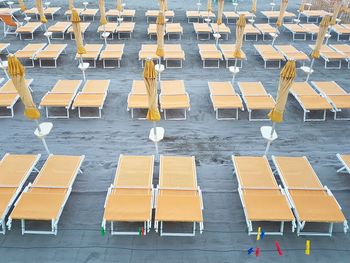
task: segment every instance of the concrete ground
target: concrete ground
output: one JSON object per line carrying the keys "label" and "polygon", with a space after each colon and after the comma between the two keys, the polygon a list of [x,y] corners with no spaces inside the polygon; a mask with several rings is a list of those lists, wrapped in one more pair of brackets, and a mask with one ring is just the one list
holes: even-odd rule
{"label": "concrete ground", "polygon": [[[106,101],[102,119],[80,120],[76,111],[71,111],[71,118],[67,120],[50,119],[55,126],[46,141],[53,154],[87,155],[82,167],[84,173],[78,176],[59,223],[57,236],[33,235],[21,235],[19,222],[14,222],[12,230],[0,237],[0,262],[169,262],[252,262],[256,260],[263,262],[348,262],[350,237],[344,234],[341,225],[335,225],[333,237],[299,237],[291,231],[291,225],[287,223],[284,236],[266,236],[261,242],[252,236],[248,236],[242,207],[237,190],[237,181],[233,173],[231,155],[262,155],[266,145],[259,132],[261,125],[270,125],[270,122],[249,122],[247,111],[239,112],[239,121],[217,121],[212,108],[207,85],[207,81],[229,81],[232,76],[222,63],[220,69],[202,69],[197,43],[214,43],[213,39],[209,41],[197,41],[191,24],[187,24],[185,10],[196,10],[196,0],[187,1],[169,0],[169,9],[175,10],[175,22],[180,22],[184,28],[182,41],[172,40],[165,43],[181,43],[186,55],[183,69],[166,69],[162,75],[162,79],[183,79],[191,100],[191,110],[186,121],[162,121],[158,124],[165,128],[165,138],[159,145],[161,155],[192,155],[196,157],[198,182],[203,191],[205,233],[192,237],[160,237],[152,230],[146,237],[112,236],[108,233],[102,238],[100,229],[106,192],[114,177],[119,154],[131,154],[138,155],[155,153],[154,145],[147,138],[152,124],[146,121],[132,120],[127,110],[127,96],[131,88],[132,80],[142,78],[138,52],[142,43],[156,43],[147,37],[145,10],[158,8],[157,1],[126,0],[127,8],[136,9],[136,26],[132,40],[114,40],[109,43],[125,43],[125,51],[121,69],[103,69],[99,63],[97,69],[87,69],[87,79],[111,79],[110,90]],[[350,152],[349,123],[345,121],[334,121],[332,112],[328,112],[326,122],[302,122],[303,112],[297,101],[289,97],[283,123],[277,125],[278,139],[271,147],[270,155],[307,156],[323,184],[331,189],[341,206],[346,217],[350,216],[350,175],[335,173],[341,165],[334,154]],[[42,143],[32,134],[36,124],[24,118],[22,103],[16,103],[14,119],[0,119],[0,157],[7,153],[39,153],[43,155],[39,165],[41,169],[46,157]],[[54,39],[53,43],[68,43],[67,54],[58,60],[58,69],[42,69],[38,67],[26,70],[27,78],[33,78],[33,95],[36,102],[60,79],[82,79],[75,60],[75,43],[66,37],[65,41]],[[256,55],[253,46],[256,42],[244,42],[243,48],[248,58],[236,81],[262,81],[267,91],[275,97],[278,84],[279,70],[264,70],[262,59]],[[321,59],[316,61],[311,80],[325,81],[334,80],[349,92],[350,75],[345,62],[341,70],[325,70]],[[99,16],[86,33],[85,43],[103,43],[96,32]],[[10,51],[14,52],[30,43],[10,36],[0,42],[10,42]],[[51,0],[51,6],[62,6],[55,21],[65,21],[64,12],[67,8],[67,1]],[[259,11],[270,9],[269,0],[258,0],[257,22],[266,21]],[[310,53],[308,45],[315,42],[308,40],[291,43],[300,50]],[[290,33],[282,32],[276,43],[287,44],[292,42]],[[250,247],[261,247],[261,254],[257,260],[254,255],[246,255]],[[299,1],[291,0],[287,10],[296,13]],[[306,239],[311,240],[311,256],[306,256],[304,252]],[[239,1],[239,10],[250,10],[250,1]],[[45,42],[45,37],[40,33],[35,36],[34,42]],[[280,245],[284,256],[278,256],[275,246],[276,240]],[[232,33],[227,43],[234,43],[234,25],[230,25]],[[297,81],[305,80],[305,74],[298,69]],[[106,9],[115,8],[115,1],[106,1]],[[154,185],[158,180],[158,165],[155,165]],[[229,0],[225,4],[225,10],[234,10]],[[99,8],[97,3],[90,3],[89,7]],[[36,175],[32,175],[27,182],[32,182]],[[83,1],[75,1],[80,8]],[[329,43],[336,43],[334,35]],[[207,1],[202,1],[204,10]]]}

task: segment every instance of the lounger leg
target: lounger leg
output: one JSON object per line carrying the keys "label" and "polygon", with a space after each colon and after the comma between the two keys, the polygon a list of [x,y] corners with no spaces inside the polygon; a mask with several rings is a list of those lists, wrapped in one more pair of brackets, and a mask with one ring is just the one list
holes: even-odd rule
{"label": "lounger leg", "polygon": [[340,173],[344,171],[345,169],[346,171],[346,167],[345,166],[337,170],[337,173]]}
{"label": "lounger leg", "polygon": [[166,112],[166,108],[164,111],[164,119],[167,120]]}
{"label": "lounger leg", "polygon": [[6,230],[6,226],[5,228],[4,223],[1,223],[1,232],[0,233],[4,234],[5,236]]}
{"label": "lounger leg", "polygon": [[333,227],[333,223],[330,223],[329,230],[329,235],[332,236]]}
{"label": "lounger leg", "polygon": [[25,220],[23,219],[21,219],[21,227],[22,235],[24,235],[25,231]]}
{"label": "lounger leg", "polygon": [[284,221],[281,221],[280,231],[281,235],[283,235],[284,229]]}
{"label": "lounger leg", "polygon": [[195,236],[196,226],[196,222],[193,222],[193,233],[192,231],[193,236]]}
{"label": "lounger leg", "polygon": [[160,236],[162,236],[163,230],[163,221],[161,221],[160,224]]}

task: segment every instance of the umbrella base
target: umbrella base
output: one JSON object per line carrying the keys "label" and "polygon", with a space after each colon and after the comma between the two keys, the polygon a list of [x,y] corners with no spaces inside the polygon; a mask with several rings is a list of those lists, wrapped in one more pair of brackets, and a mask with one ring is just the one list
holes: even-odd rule
{"label": "umbrella base", "polygon": [[[150,130],[149,139],[154,142],[158,142],[162,140],[163,140],[165,132],[164,128],[160,127],[155,127],[157,128],[153,128]],[[157,130],[154,130],[155,129]]]}

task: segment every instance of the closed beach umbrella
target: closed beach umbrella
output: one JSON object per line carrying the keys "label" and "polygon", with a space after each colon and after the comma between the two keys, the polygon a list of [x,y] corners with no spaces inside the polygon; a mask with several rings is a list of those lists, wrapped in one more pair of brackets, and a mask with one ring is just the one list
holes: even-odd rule
{"label": "closed beach umbrella", "polygon": [[217,24],[220,25],[222,24],[222,18],[224,6],[224,0],[218,0],[218,13]]}
{"label": "closed beach umbrella", "polygon": [[208,13],[211,12],[212,12],[212,0],[208,0],[207,5],[207,9]]}
{"label": "closed beach umbrella", "polygon": [[46,24],[48,22],[45,16],[42,3],[42,0],[36,0],[36,7],[40,16],[40,22],[44,24]]}
{"label": "closed beach umbrella", "polygon": [[252,6],[251,11],[252,13],[256,13],[257,9],[257,0],[252,0]]}
{"label": "closed beach umbrella", "polygon": [[334,4],[334,6],[332,18],[330,24],[332,26],[336,24],[336,20],[341,9],[342,5],[342,0],[336,0]]}
{"label": "closed beach umbrella", "polygon": [[281,27],[283,22],[284,14],[287,8],[288,4],[288,0],[281,0],[280,9],[279,15],[277,20],[276,25],[279,27]]}
{"label": "closed beach umbrella", "polygon": [[243,58],[243,54],[242,53],[241,48],[243,44],[243,39],[244,31],[246,24],[246,19],[244,14],[241,14],[236,24],[236,41],[235,45],[234,56],[236,58],[236,62],[238,58],[239,59]]}
{"label": "closed beach umbrella", "polygon": [[168,1],[166,0],[164,0],[164,11],[168,11]]}
{"label": "closed beach umbrella", "polygon": [[296,78],[296,62],[294,61],[288,61],[283,68],[280,74],[280,77],[278,89],[276,101],[276,104],[274,108],[268,115],[272,122],[276,122],[279,123],[283,121],[283,115],[288,96],[289,90],[293,83],[295,78]]}
{"label": "closed beach umbrella", "polygon": [[83,45],[83,42],[81,32],[80,22],[80,18],[76,10],[74,9],[73,8],[72,13],[71,20],[74,34],[75,38],[76,45],[77,49],[77,53],[80,55],[81,61],[82,63],[82,55],[86,53],[86,51]]}
{"label": "closed beach umbrella", "polygon": [[103,0],[99,0],[99,9],[101,17],[100,18],[100,25],[103,26],[107,24],[107,21],[105,13],[105,1]]}
{"label": "closed beach umbrella", "polygon": [[317,37],[317,38],[314,49],[311,54],[312,58],[314,59],[318,59],[320,56],[320,50],[324,41],[325,36],[330,23],[331,17],[329,16],[324,16],[322,20],[319,25],[319,31]]}
{"label": "closed beach umbrella", "polygon": [[156,22],[157,26],[157,46],[156,55],[159,56],[159,59],[164,56],[164,40],[165,22],[164,12],[159,12]]}
{"label": "closed beach umbrella", "polygon": [[146,60],[146,61],[143,74],[145,86],[146,86],[148,97],[148,107],[147,120],[151,121],[156,122],[160,121],[160,115],[158,107],[157,90],[157,80],[156,82],[157,75],[155,70],[155,66],[152,60]]}
{"label": "closed beach umbrella", "polygon": [[299,10],[300,12],[304,12],[305,10],[305,3],[302,1],[300,5]]}
{"label": "closed beach umbrella", "polygon": [[23,12],[27,10],[26,6],[24,2],[24,0],[18,0],[21,11]]}
{"label": "closed beach umbrella", "polygon": [[165,0],[159,0],[159,10],[163,12],[165,12]]}
{"label": "closed beach umbrella", "polygon": [[124,11],[123,10],[122,0],[117,0],[117,10],[120,12]]}
{"label": "closed beach umbrella", "polygon": [[25,107],[24,114],[28,119],[33,120],[38,120],[40,117],[40,112],[33,101],[29,88],[26,84],[25,79],[25,70],[23,66],[20,62],[14,55],[10,55],[8,58],[8,74],[9,74],[14,86],[18,93],[21,99],[21,100]]}
{"label": "closed beach umbrella", "polygon": [[69,10],[75,9],[74,8],[74,0],[69,0],[68,4],[69,6]]}

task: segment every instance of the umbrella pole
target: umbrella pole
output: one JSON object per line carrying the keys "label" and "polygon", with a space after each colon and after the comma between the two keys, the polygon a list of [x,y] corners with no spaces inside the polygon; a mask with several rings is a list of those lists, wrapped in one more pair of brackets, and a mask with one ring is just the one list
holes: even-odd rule
{"label": "umbrella pole", "polygon": [[159,154],[158,143],[157,135],[157,131],[156,122],[153,122],[153,130],[155,139],[154,141],[156,152],[156,160],[160,159],[158,158]]}
{"label": "umbrella pole", "polygon": [[107,44],[107,38],[106,34],[105,25],[103,25],[103,36],[105,44],[106,46]]}
{"label": "umbrella pole", "polygon": [[269,140],[268,140],[264,155],[266,156],[268,153],[270,146],[272,142],[271,138],[272,139],[275,129],[276,124],[274,121],[271,129],[270,137],[271,139]]}
{"label": "umbrella pole", "polygon": [[237,64],[238,60],[239,59],[235,58],[234,70],[233,73],[232,84],[234,85],[236,74]]}
{"label": "umbrella pole", "polygon": [[84,82],[86,82],[86,78],[84,66],[82,55],[80,55],[79,62],[80,60],[80,65],[83,75]]}
{"label": "umbrella pole", "polygon": [[307,76],[306,81],[307,83],[311,74],[315,59],[313,58],[311,62],[309,70]]}
{"label": "umbrella pole", "polygon": [[[49,155],[51,154],[48,148],[45,138],[45,136],[40,136],[40,140],[41,139],[45,149],[48,155]],[[41,133],[42,131],[39,123],[38,120],[35,120],[35,121],[37,125],[38,132]]]}

